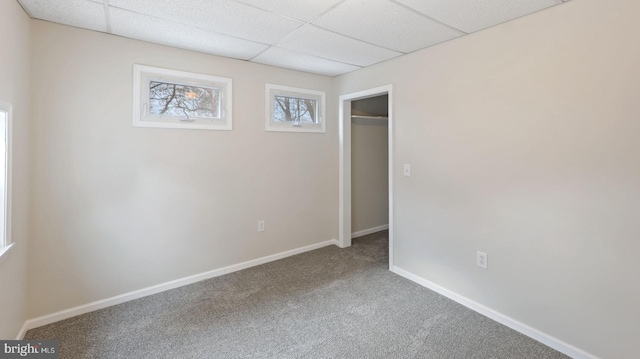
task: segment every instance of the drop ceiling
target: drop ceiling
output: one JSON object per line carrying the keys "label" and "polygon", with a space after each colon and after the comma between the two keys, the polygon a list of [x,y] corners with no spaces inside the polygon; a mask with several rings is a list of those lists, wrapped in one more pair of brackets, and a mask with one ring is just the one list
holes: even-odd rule
{"label": "drop ceiling", "polygon": [[560,4],[567,0],[18,0],[29,15],[33,18],[189,50],[325,75],[334,76],[349,72],[447,41]]}

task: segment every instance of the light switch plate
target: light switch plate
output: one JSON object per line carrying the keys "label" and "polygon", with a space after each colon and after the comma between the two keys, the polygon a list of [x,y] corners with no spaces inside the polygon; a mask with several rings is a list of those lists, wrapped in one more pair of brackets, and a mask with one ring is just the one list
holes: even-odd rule
{"label": "light switch plate", "polygon": [[409,164],[404,164],[404,167],[403,172],[404,176],[411,176],[411,165]]}

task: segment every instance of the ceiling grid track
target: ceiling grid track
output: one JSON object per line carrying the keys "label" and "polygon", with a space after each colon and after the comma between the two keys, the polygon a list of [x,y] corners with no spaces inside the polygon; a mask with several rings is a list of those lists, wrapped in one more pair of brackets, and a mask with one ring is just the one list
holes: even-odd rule
{"label": "ceiling grid track", "polygon": [[390,2],[402,7],[423,17],[428,19],[429,20],[439,24],[446,27],[450,29],[458,32],[464,35],[468,35],[469,33],[438,20],[404,4],[394,0],[389,0]]}
{"label": "ceiling grid track", "polygon": [[[247,61],[252,61],[270,49],[277,46],[280,43],[288,37],[289,37],[296,32],[309,25],[321,17],[325,14],[341,4],[347,0],[342,0],[329,8],[311,20],[307,21],[303,24],[294,30],[287,34],[271,45],[267,48],[260,52]],[[299,52],[307,55],[314,56],[314,55],[307,54],[303,52]],[[292,18],[294,20],[301,21],[303,20]],[[327,59],[326,60],[334,61],[336,60]],[[351,65],[356,66],[358,65],[348,64]],[[340,61],[335,61],[338,62]]]}
{"label": "ceiling grid track", "polygon": [[111,24],[110,13],[109,0],[104,0],[104,8],[106,25],[106,29],[107,33],[112,34]]}

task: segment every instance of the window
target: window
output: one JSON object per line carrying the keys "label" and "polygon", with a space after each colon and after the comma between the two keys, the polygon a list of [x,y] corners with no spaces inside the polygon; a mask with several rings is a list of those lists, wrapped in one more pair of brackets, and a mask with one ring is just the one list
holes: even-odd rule
{"label": "window", "polygon": [[140,65],[135,64],[134,69],[134,103],[133,126],[140,127],[175,128],[220,130],[232,130],[231,104],[232,84],[232,79]]}
{"label": "window", "polygon": [[10,174],[11,166],[11,158],[10,154],[11,144],[11,110],[12,108],[10,104],[0,101],[0,261],[12,246],[10,227],[11,201],[10,195],[11,193],[11,178]]}
{"label": "window", "polygon": [[313,132],[325,133],[325,121],[324,117],[325,105],[325,93],[321,91],[309,90],[270,84],[266,84],[266,125],[265,130],[270,131]]}

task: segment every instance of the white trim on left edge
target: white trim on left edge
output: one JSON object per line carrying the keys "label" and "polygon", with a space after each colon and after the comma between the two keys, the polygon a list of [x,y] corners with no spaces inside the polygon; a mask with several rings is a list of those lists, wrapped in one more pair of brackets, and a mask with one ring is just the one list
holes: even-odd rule
{"label": "white trim on left edge", "polygon": [[338,241],[334,239],[271,255],[217,269],[145,288],[109,298],[97,301],[36,318],[27,320],[21,332],[22,337],[28,330],[83,314],[119,304],[190,284],[215,277],[249,268],[295,255],[332,245],[338,245]]}
{"label": "white trim on left edge", "polygon": [[0,263],[5,259],[12,248],[14,247],[15,243],[11,243],[8,245],[0,248]]}
{"label": "white trim on left edge", "polygon": [[546,345],[575,359],[599,359],[596,356],[562,341],[548,334],[542,332],[494,310],[428,280],[398,267],[393,265],[391,272],[395,273],[444,296],[466,307],[491,319],[525,335]]}

